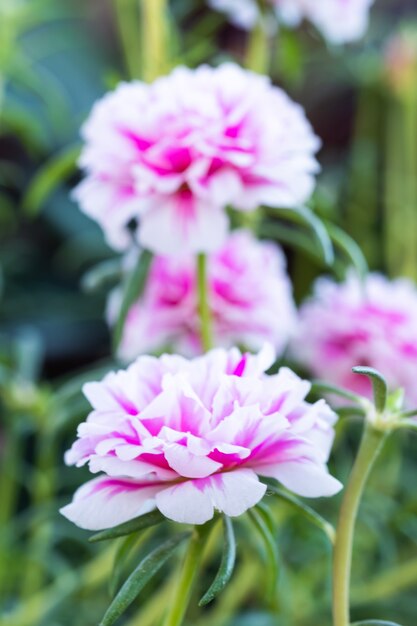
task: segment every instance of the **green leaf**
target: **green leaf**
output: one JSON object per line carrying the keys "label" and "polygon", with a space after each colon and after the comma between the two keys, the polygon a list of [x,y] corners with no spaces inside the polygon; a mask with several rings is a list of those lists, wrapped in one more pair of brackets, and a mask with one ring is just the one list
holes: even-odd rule
{"label": "green leaf", "polygon": [[259,235],[278,241],[301,251],[320,266],[323,266],[323,260],[321,255],[319,254],[317,245],[312,240],[310,235],[304,232],[297,230],[293,227],[285,224],[274,221],[268,221],[261,224],[258,229]]}
{"label": "green leaf", "polygon": [[324,260],[327,265],[332,265],[334,261],[334,252],[332,242],[325,226],[319,217],[310,209],[306,207],[299,207],[295,209],[281,209],[280,214],[282,211],[284,218],[298,224],[307,225],[315,236],[316,240],[320,247]]}
{"label": "green leaf", "polygon": [[359,366],[352,368],[353,372],[360,375],[364,375],[371,379],[373,389],[374,403],[377,411],[381,413],[385,410],[386,406],[387,398],[387,384],[385,379],[383,375],[376,370],[372,368],[363,366]]}
{"label": "green leaf", "polygon": [[121,577],[124,569],[126,566],[133,549],[139,547],[147,537],[146,532],[139,535],[133,534],[121,539],[116,551],[114,558],[112,571],[109,582],[109,589],[111,597],[113,597],[120,586]]}
{"label": "green leaf", "polygon": [[256,507],[249,510],[249,516],[260,536],[264,545],[267,564],[267,596],[270,600],[274,597],[279,571],[277,551],[277,546],[274,538],[263,518]]}
{"label": "green leaf", "polygon": [[123,330],[127,315],[131,306],[140,296],[145,288],[146,282],[152,259],[152,254],[145,250],[139,256],[136,266],[133,270],[127,277],[123,286],[123,290],[122,303],[120,308],[119,315],[114,330],[113,340],[115,351],[118,347],[123,336]]}
{"label": "green leaf", "polygon": [[402,419],[404,420],[399,420],[395,425],[396,429],[402,429],[417,430],[417,420],[409,419]]}
{"label": "green leaf", "polygon": [[99,532],[88,538],[91,543],[112,539],[136,533],[151,527],[164,521],[167,519],[157,510],[155,510],[136,518],[112,528]]}
{"label": "green leaf", "polygon": [[76,165],[80,150],[79,145],[71,145],[50,159],[46,164],[41,167],[32,180],[24,196],[22,203],[23,208],[28,215],[32,217],[37,215],[48,198],[58,186],[76,171]]}
{"label": "green leaf", "polygon": [[360,396],[338,386],[330,384],[324,381],[318,380],[313,380],[312,382],[311,391],[317,394],[326,393],[331,393],[352,401],[357,403],[361,401]]}
{"label": "green leaf", "polygon": [[313,509],[297,498],[281,489],[272,482],[271,480],[263,478],[262,480],[268,485],[268,490],[286,502],[295,510],[324,532],[332,544],[335,542],[335,530],[333,526]]}
{"label": "green leaf", "polygon": [[223,542],[223,550],[222,557],[219,569],[213,582],[207,591],[200,600],[199,606],[203,606],[209,603],[222,592],[229,581],[232,575],[234,569],[236,553],[236,545],[232,521],[229,517],[223,515],[223,531],[224,537]]}
{"label": "green leaf", "polygon": [[337,226],[329,222],[324,222],[329,235],[335,247],[345,254],[361,277],[365,277],[368,272],[368,267],[366,259],[360,247],[347,233]]}
{"label": "green leaf", "polygon": [[351,624],[351,626],[401,626],[400,624],[392,622],[393,621],[375,620],[366,620],[364,621],[356,622]]}
{"label": "green leaf", "polygon": [[117,258],[108,259],[99,263],[87,271],[82,278],[81,285],[84,291],[89,292],[93,292],[110,282],[115,282],[122,276],[122,264],[121,259]]}
{"label": "green leaf", "polygon": [[144,587],[161,568],[185,539],[190,536],[190,533],[182,533],[171,538],[153,551],[145,557],[129,577],[122,587],[106,612],[99,626],[111,626],[125,611],[136,598]]}

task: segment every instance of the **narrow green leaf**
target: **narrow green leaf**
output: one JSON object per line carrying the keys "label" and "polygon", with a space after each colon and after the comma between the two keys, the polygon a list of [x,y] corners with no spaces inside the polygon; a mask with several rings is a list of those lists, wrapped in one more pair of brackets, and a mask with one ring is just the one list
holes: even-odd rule
{"label": "narrow green leaf", "polygon": [[385,410],[386,406],[387,398],[387,385],[386,381],[384,377],[381,373],[374,369],[369,367],[362,366],[358,366],[351,369],[353,372],[360,375],[364,375],[371,379],[373,389],[374,403],[377,411],[381,413]]}
{"label": "narrow green leaf", "polygon": [[415,409],[414,409],[406,411],[400,413],[400,417],[402,418],[406,418],[413,417],[417,416],[417,408]]}
{"label": "narrow green leaf", "polygon": [[115,349],[117,349],[122,338],[123,330],[127,315],[131,306],[140,296],[145,288],[146,282],[152,259],[152,254],[148,251],[142,251],[139,257],[136,265],[132,272],[127,277],[123,286],[123,290],[122,303],[120,308],[119,315],[114,330],[113,340]]}
{"label": "narrow green leaf", "polygon": [[402,429],[417,430],[417,420],[409,419],[402,419],[404,420],[399,420],[395,425],[396,429]]}
{"label": "narrow green leaf", "polygon": [[306,233],[296,229],[292,226],[287,225],[276,221],[268,221],[261,224],[258,229],[259,235],[278,241],[301,251],[320,266],[323,266],[323,259],[319,252],[318,247],[312,239],[310,235]]}
{"label": "narrow green leaf", "polygon": [[267,562],[267,597],[271,600],[274,596],[278,579],[279,569],[276,543],[274,538],[263,518],[256,507],[249,510],[249,516],[260,536],[264,545]]}
{"label": "narrow green leaf", "polygon": [[329,235],[335,247],[345,254],[355,268],[361,278],[367,275],[368,269],[367,261],[359,245],[343,230],[337,226],[331,223],[326,221],[325,225]]}
{"label": "narrow green leaf", "polygon": [[334,254],[333,245],[330,237],[324,224],[321,220],[312,210],[307,207],[298,207],[294,209],[280,209],[279,213],[287,220],[294,223],[308,226],[313,233],[320,247],[324,260],[327,265],[332,265],[334,261]]}
{"label": "narrow green leaf", "polygon": [[312,382],[311,391],[318,394],[323,393],[331,393],[339,396],[356,403],[360,402],[361,400],[360,396],[356,394],[338,386],[330,384],[324,381],[318,380],[313,380]]}
{"label": "narrow green leaf", "polygon": [[33,217],[37,215],[50,195],[54,192],[57,187],[76,171],[76,165],[80,149],[79,145],[71,145],[50,159],[46,164],[41,167],[32,180],[24,196],[22,203],[23,208],[28,215]]}
{"label": "narrow green leaf", "polygon": [[108,259],[99,263],[87,271],[81,279],[81,285],[84,291],[89,292],[95,291],[110,282],[116,282],[122,276],[122,264],[120,258],[115,258],[111,259]]}
{"label": "narrow green leaf", "polygon": [[204,606],[211,602],[215,597],[221,593],[231,578],[234,569],[236,554],[236,544],[232,522],[230,518],[226,516],[223,516],[223,550],[222,557],[219,569],[213,582],[207,591],[200,600],[199,606]]}
{"label": "narrow green leaf", "polygon": [[144,587],[161,568],[185,539],[190,536],[190,533],[184,533],[173,537],[157,548],[143,559],[124,584],[106,612],[99,626],[111,626],[125,611],[136,598]]}
{"label": "narrow green leaf", "polygon": [[135,534],[128,535],[126,538],[121,538],[114,557],[113,566],[109,581],[109,589],[111,597],[113,597],[120,586],[122,573],[128,562],[134,549],[139,547],[147,537],[146,532],[139,535]]}
{"label": "narrow green leaf", "polygon": [[375,620],[366,620],[364,621],[356,622],[351,624],[351,626],[401,626],[400,624],[392,622],[393,621]]}
{"label": "narrow green leaf", "polygon": [[89,542],[93,543],[105,540],[113,539],[142,531],[166,520],[166,519],[157,509],[148,513],[140,516],[136,518],[112,528],[101,531],[95,534],[89,538]]}
{"label": "narrow green leaf", "polygon": [[363,408],[356,406],[340,406],[332,408],[337,414],[340,418],[359,417],[363,418],[367,415]]}
{"label": "narrow green leaf", "polygon": [[268,486],[268,490],[272,492],[275,495],[282,499],[287,503],[295,510],[301,514],[312,523],[322,530],[326,535],[332,544],[335,542],[335,530],[333,526],[313,509],[291,494],[284,491],[267,479],[262,479]]}

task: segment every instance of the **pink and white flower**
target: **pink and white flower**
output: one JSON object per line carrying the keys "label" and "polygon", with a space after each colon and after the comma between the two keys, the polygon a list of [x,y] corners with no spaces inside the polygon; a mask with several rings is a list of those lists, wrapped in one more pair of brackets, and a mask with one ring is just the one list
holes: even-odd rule
{"label": "pink and white flower", "polygon": [[[282,354],[296,324],[297,315],[292,296],[292,286],[286,271],[286,262],[282,250],[273,243],[257,241],[249,232],[241,230],[232,232],[222,248],[208,257],[207,269],[208,297],[211,310],[215,346],[230,347],[234,345],[242,345],[253,351],[260,349],[266,341],[273,345],[278,355]],[[198,308],[196,269],[196,259],[191,254],[179,258],[154,256],[143,295],[131,308],[126,319],[119,355],[124,361],[131,361],[140,354],[166,349],[189,356],[201,354],[200,323]],[[117,317],[121,302],[121,293],[118,289],[110,297],[108,311],[109,322],[114,322]]]}
{"label": "pink and white flower", "polygon": [[202,524],[213,517],[215,509],[231,516],[239,516],[262,499],[267,489],[258,476],[273,477],[293,492],[306,497],[332,496],[342,487],[328,472],[326,465],[333,439],[336,416],[322,399],[311,405],[304,400],[311,386],[285,367],[271,377],[263,373],[273,364],[274,356],[268,348],[256,356],[242,354],[235,348],[229,351],[218,349],[194,360],[187,360],[178,356],[140,357],[126,370],[110,373],[100,382],[85,384],[84,392],[94,409],[78,428],[78,439],[66,456],[66,463],[80,466],[88,463],[91,472],[101,474],[78,490],[72,503],[60,510],[64,516],[83,528],[95,530],[111,527],[157,508],[168,518],[181,523]]}
{"label": "pink and white flower", "polygon": [[406,279],[389,280],[380,274],[369,274],[363,285],[355,274],[351,273],[341,285],[324,277],[317,281],[312,298],[301,307],[299,330],[291,347],[293,355],[316,376],[367,396],[371,395],[370,383],[366,378],[352,373],[351,368],[358,365],[370,366],[382,372],[392,389],[404,388],[408,404],[417,405],[417,290],[413,283]]}
{"label": "pink and white flower", "polygon": [[[365,34],[369,19],[369,12],[374,0],[268,0],[280,21],[288,26],[297,26],[304,18],[312,22],[328,41],[335,44],[341,44],[359,39]],[[214,8],[223,11],[229,15],[232,22],[243,29],[252,29],[259,18],[259,8],[256,0],[209,0],[209,4]]]}
{"label": "pink and white flower", "polygon": [[97,103],[82,130],[85,143],[79,163],[87,175],[74,192],[83,211],[100,223],[110,245],[119,250],[128,249],[132,242],[131,224],[140,223],[135,235],[143,246],[159,254],[210,252],[220,247],[227,233],[228,222],[225,210],[229,205],[240,211],[252,211],[262,204],[283,208],[294,207],[305,202],[313,192],[318,165],[314,155],[320,145],[301,107],[293,102],[281,89],[273,86],[268,78],[247,71],[230,62],[215,69],[205,66],[193,70],[181,67],[150,85],[140,82],[124,83]]}

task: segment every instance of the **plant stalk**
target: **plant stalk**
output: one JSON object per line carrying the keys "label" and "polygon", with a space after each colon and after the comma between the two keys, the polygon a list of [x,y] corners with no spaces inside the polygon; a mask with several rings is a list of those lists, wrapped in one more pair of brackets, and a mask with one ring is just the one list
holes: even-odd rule
{"label": "plant stalk", "polygon": [[340,510],[334,551],[333,574],[333,626],[350,626],[350,607],[349,596],[355,524],[361,499],[368,476],[381,450],[386,437],[386,433],[374,429],[370,424],[366,424],[357,456],[345,491]]}
{"label": "plant stalk", "polygon": [[180,576],[178,585],[174,591],[174,595],[172,604],[169,609],[168,613],[164,622],[164,626],[182,626],[186,611],[188,607],[195,578],[198,569],[201,561],[204,544],[202,536],[197,528],[194,533],[189,543],[183,567]]}
{"label": "plant stalk", "polygon": [[203,351],[206,352],[213,347],[212,326],[212,319],[209,300],[209,292],[207,274],[207,256],[204,254],[199,254],[197,258],[197,280],[198,302],[198,307],[200,319],[201,340]]}
{"label": "plant stalk", "polygon": [[167,20],[168,10],[168,0],[140,0],[142,23],[142,45],[143,49],[142,56],[142,76],[145,81],[151,82],[161,75],[165,74],[168,69],[168,55],[167,50],[168,28]]}

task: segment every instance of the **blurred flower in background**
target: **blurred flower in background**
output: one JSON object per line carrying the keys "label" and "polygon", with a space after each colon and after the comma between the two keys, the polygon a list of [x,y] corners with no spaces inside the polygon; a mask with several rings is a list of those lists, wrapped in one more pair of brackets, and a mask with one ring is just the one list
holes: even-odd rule
{"label": "blurred flower in background", "polygon": [[417,405],[416,369],[417,351],[417,289],[412,281],[405,279],[390,280],[379,274],[372,273],[362,282],[354,273],[350,273],[345,282],[339,284],[329,278],[320,278],[315,285],[313,296],[301,306],[299,331],[290,349],[298,361],[311,371],[313,375],[365,395],[371,395],[369,382],[351,372],[351,368],[356,365],[370,366],[384,373],[391,388],[404,388],[408,405]]}
{"label": "blurred flower in background", "polygon": [[[208,287],[215,345],[227,347],[242,345],[254,351],[260,349],[267,340],[281,355],[295,327],[296,313],[292,295],[292,286],[286,270],[286,261],[281,249],[275,244],[259,241],[247,231],[233,231],[220,250],[210,256],[208,260]],[[197,281],[194,257],[186,255],[178,258],[154,256],[144,293],[129,310],[118,355],[128,362],[142,353],[169,348],[181,354],[196,355],[201,353],[200,324],[198,312]],[[111,295],[108,308],[108,316],[111,323],[115,322],[121,302],[121,292],[118,288]]]}
{"label": "blurred flower in background", "polygon": [[216,69],[204,66],[194,70],[178,68],[169,76],[157,80],[151,86],[138,82],[123,84],[96,104],[83,130],[85,145],[79,162],[88,175],[74,193],[82,209],[100,223],[111,246],[121,250],[128,248],[132,241],[132,220],[140,222],[137,237],[143,246],[161,255],[214,250],[222,244],[227,231],[227,219],[224,211],[228,204],[241,211],[252,211],[262,204],[278,207],[294,207],[308,200],[314,188],[318,165],[314,156],[319,144],[300,106],[291,101],[283,91],[273,86],[268,78],[259,76],[228,63]]}
{"label": "blurred flower in background", "polygon": [[[322,34],[330,43],[341,44],[356,40],[363,36],[368,26],[369,11],[374,0],[267,0],[266,4],[270,4],[274,10],[279,20],[284,24],[291,27],[298,26],[305,19],[309,20]],[[226,12],[237,26],[247,29],[254,27],[259,18],[259,6],[256,0],[209,0],[209,4],[214,8]]]}

